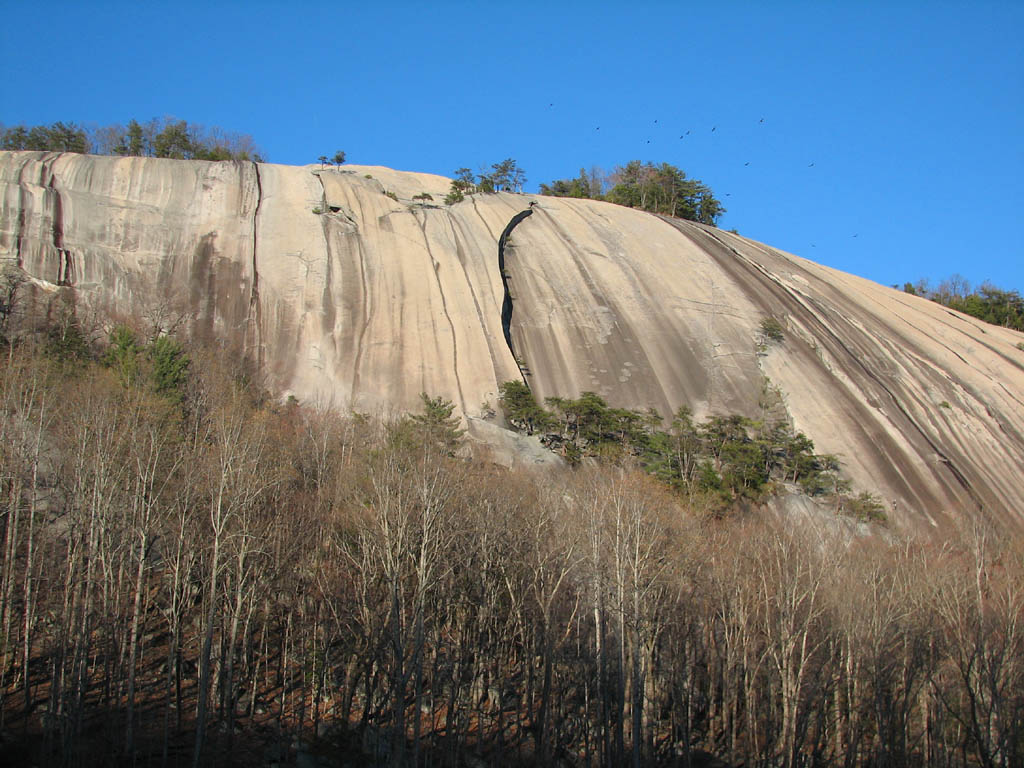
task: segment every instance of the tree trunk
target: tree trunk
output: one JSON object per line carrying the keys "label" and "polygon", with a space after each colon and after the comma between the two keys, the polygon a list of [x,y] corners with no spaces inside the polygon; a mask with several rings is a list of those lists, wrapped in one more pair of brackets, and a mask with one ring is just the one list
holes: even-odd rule
{"label": "tree trunk", "polygon": [[124,746],[126,756],[131,757],[134,752],[134,712],[137,658],[139,632],[146,561],[148,545],[146,532],[144,530],[140,535],[138,565],[136,576],[134,601],[129,638],[127,695],[126,702],[126,726]]}
{"label": "tree trunk", "polygon": [[218,580],[219,571],[220,539],[218,522],[220,518],[219,499],[213,513],[215,524],[208,587],[208,606],[204,636],[199,661],[199,676],[197,694],[196,734],[192,765],[192,768],[199,768],[206,734],[208,701],[210,685],[210,673],[211,657],[216,620],[219,585]]}

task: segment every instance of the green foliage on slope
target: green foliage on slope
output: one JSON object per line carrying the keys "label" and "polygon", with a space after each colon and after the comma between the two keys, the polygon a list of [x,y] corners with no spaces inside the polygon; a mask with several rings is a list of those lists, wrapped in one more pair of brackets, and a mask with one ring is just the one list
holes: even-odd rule
{"label": "green foliage on slope", "polygon": [[807,496],[833,496],[837,511],[850,511],[858,519],[884,520],[884,512],[870,508],[866,497],[859,503],[845,495],[848,486],[839,476],[839,463],[835,456],[814,453],[814,442],[784,421],[753,420],[739,415],[715,416],[697,425],[687,407],[680,408],[666,428],[657,412],[610,407],[604,399],[592,392],[584,392],[577,398],[547,397],[546,408],[539,405],[526,384],[514,380],[501,384],[499,401],[510,425],[519,432],[541,435],[541,442],[576,466],[585,458],[638,465],[687,498],[702,497],[706,505],[721,512],[742,501],[763,501],[785,483],[797,485]]}
{"label": "green foliage on slope", "polygon": [[101,363],[115,372],[123,385],[128,387],[144,384],[155,394],[175,405],[180,405],[183,401],[190,359],[182,343],[170,336],[159,336],[147,344],[140,343],[134,331],[125,325],[119,325],[110,333],[108,346],[99,358]]}
{"label": "green foliage on slope", "polygon": [[452,456],[462,441],[465,431],[459,428],[459,419],[453,416],[454,404],[440,396],[432,397],[425,392],[420,394],[423,412],[406,417],[420,443],[432,444]]}

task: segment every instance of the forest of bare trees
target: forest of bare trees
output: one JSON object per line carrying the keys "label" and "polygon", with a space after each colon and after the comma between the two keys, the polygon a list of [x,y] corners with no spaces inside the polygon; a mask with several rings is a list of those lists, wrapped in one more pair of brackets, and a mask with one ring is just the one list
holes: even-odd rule
{"label": "forest of bare trees", "polygon": [[203,765],[580,766],[709,765],[711,756],[735,766],[1020,766],[1024,760],[1024,550],[1020,537],[970,522],[941,540],[752,512],[702,516],[654,478],[625,466],[587,462],[571,472],[509,470],[450,446],[453,430],[426,420],[392,422],[269,398],[226,356],[178,346],[170,379],[154,340],[120,331],[106,353],[74,340],[74,326],[6,348],[0,368],[0,460],[2,556],[0,571],[0,745],[7,765]]}

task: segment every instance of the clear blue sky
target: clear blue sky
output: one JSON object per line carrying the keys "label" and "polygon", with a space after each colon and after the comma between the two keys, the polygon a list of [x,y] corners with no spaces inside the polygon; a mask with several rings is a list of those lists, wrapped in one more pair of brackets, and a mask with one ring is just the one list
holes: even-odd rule
{"label": "clear blue sky", "polygon": [[887,285],[927,277],[935,282],[954,273],[1024,292],[1024,44],[1024,1],[972,2],[595,2],[484,2],[150,3],[31,3],[0,0],[0,44],[6,69],[0,94],[0,121],[8,125],[71,121],[103,124],[168,115],[251,134],[273,162],[299,165],[343,148],[351,162],[450,175],[457,166],[480,167],[512,156],[526,172],[529,189],[594,165],[609,169],[633,159],[671,162],[709,185],[728,209],[719,226]]}

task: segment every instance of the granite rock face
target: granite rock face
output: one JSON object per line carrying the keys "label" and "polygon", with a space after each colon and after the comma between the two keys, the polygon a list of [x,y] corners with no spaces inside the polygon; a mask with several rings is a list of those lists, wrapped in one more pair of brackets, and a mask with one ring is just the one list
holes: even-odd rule
{"label": "granite rock face", "polygon": [[[1021,334],[982,323],[934,304],[716,229],[598,202],[497,193],[444,206],[449,179],[376,167],[321,168],[0,151],[0,258],[15,259],[43,292],[68,286],[78,301],[116,317],[171,306],[188,317],[192,334],[233,344],[259,363],[274,388],[301,398],[381,414],[418,409],[420,391],[453,400],[479,440],[501,442],[484,417],[502,382],[524,376],[539,397],[596,391],[613,406],[656,409],[665,417],[687,404],[698,418],[727,413],[760,416],[766,387],[778,391],[775,408],[815,441],[816,451],[839,454],[854,488],[879,494],[898,523],[914,526],[942,525],[978,509],[1017,526],[1024,525],[1024,354]],[[783,324],[784,340],[764,343],[760,323],[769,316]]]}

